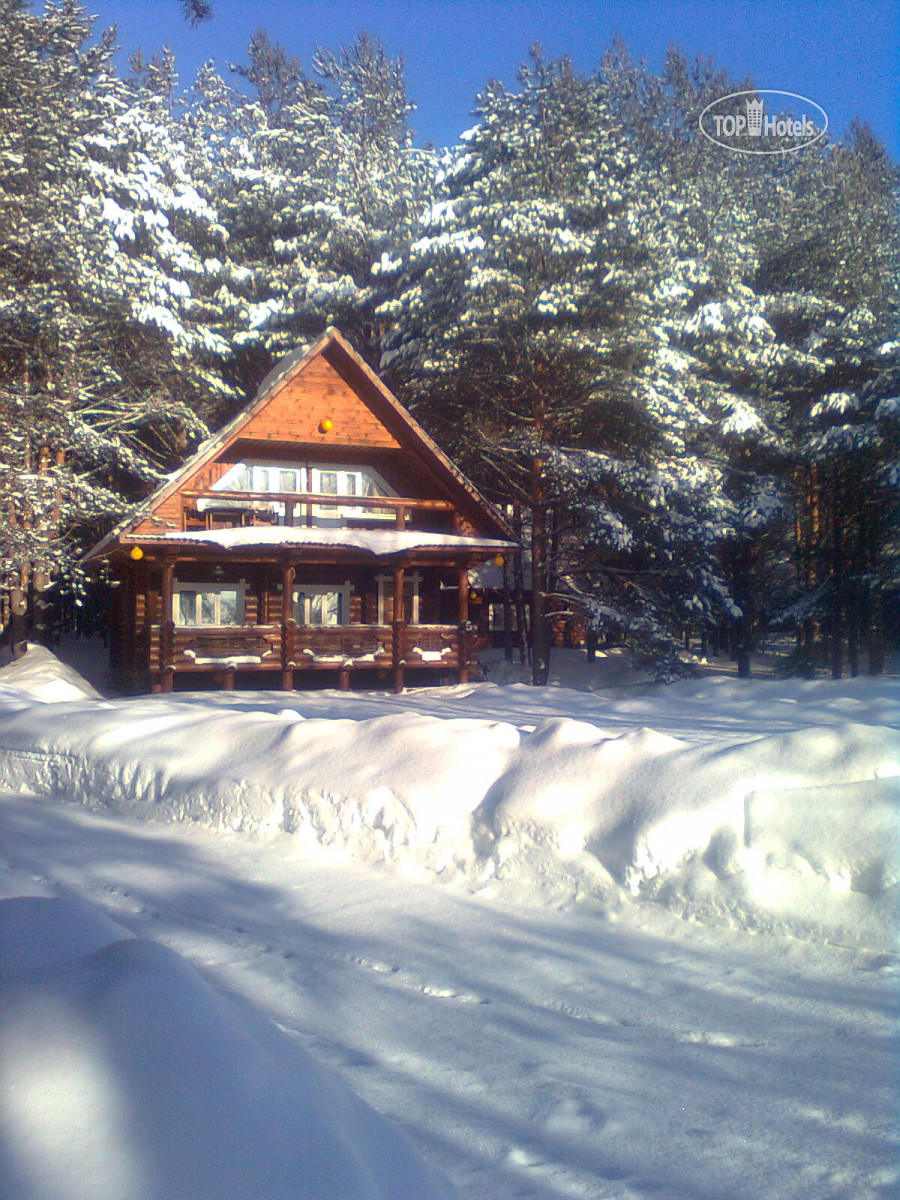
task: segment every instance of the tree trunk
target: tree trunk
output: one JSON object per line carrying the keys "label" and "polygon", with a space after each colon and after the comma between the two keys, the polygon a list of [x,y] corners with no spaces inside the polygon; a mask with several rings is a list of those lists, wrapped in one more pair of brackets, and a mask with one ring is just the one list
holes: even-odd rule
{"label": "tree trunk", "polygon": [[877,593],[871,596],[870,607],[870,615],[867,642],[869,674],[873,676],[880,675],[884,669],[884,634],[882,616],[883,603]]}
{"label": "tree trunk", "polygon": [[594,662],[596,659],[596,654],[599,637],[597,628],[592,625],[588,625],[586,632],[586,657],[588,662]]}
{"label": "tree trunk", "polygon": [[547,686],[549,682],[550,660],[550,642],[548,625],[545,614],[546,592],[547,514],[546,491],[543,459],[534,458],[531,465],[531,484],[530,491],[532,518],[531,554],[532,562],[532,681],[534,686]]}
{"label": "tree trunk", "polygon": [[848,655],[848,661],[851,677],[856,678],[859,674],[859,615],[854,604],[849,616],[847,633]]}
{"label": "tree trunk", "polygon": [[512,567],[509,554],[504,558],[503,573],[503,632],[504,658],[506,662],[513,662],[513,633],[512,610]]}
{"label": "tree trunk", "polygon": [[[518,628],[518,640],[520,656],[520,664],[531,663],[531,655],[526,612],[524,580],[524,568],[521,554],[515,556],[514,567],[514,588]],[[523,532],[521,512],[518,502],[513,505],[513,526],[515,535],[518,541],[522,542]]]}
{"label": "tree trunk", "polygon": [[832,614],[830,622],[830,644],[831,676],[834,681],[841,680],[843,675],[843,631],[840,608],[837,608]]}
{"label": "tree trunk", "polygon": [[738,678],[748,680],[751,676],[751,667],[750,654],[752,646],[751,575],[750,549],[742,545],[738,550],[732,566],[732,591],[736,601],[741,610],[741,616],[731,624],[731,650],[732,660],[736,662]]}
{"label": "tree trunk", "polygon": [[28,612],[28,592],[27,577],[24,571],[20,575],[19,586],[10,589],[10,641],[13,658],[17,659],[23,657],[27,650]]}
{"label": "tree trunk", "polygon": [[45,646],[49,645],[49,611],[52,603],[46,597],[51,585],[50,575],[43,571],[35,571],[33,576],[32,585],[33,601],[32,608],[33,616],[31,632],[34,641],[39,644]]}

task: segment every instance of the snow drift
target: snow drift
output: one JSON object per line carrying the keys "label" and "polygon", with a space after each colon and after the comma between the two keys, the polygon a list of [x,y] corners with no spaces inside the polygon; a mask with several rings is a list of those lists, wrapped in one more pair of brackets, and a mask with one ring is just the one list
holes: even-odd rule
{"label": "snow drift", "polygon": [[454,1190],[424,1165],[410,1141],[360,1101],[338,1080],[244,1002],[223,997],[178,955],[159,944],[137,938],[83,904],[32,897],[0,901],[0,1081],[0,1197],[5,1200],[248,1200],[451,1200]]}
{"label": "snow drift", "polygon": [[85,699],[100,699],[100,693],[73,668],[61,662],[48,650],[41,646],[29,645],[28,652],[21,658],[13,661],[0,670],[4,689],[10,689],[43,701],[52,702]]}
{"label": "snow drift", "polygon": [[[570,718],[553,718],[523,729],[505,721],[437,717],[408,712],[362,720],[302,718],[303,695],[293,694],[290,706],[243,712],[226,702],[158,696],[134,701],[40,703],[12,691],[0,697],[0,786],[43,796],[59,796],[136,815],[252,832],[284,830],[315,845],[338,848],[369,862],[388,861],[482,889],[500,886],[557,900],[575,898],[609,907],[642,897],[664,902],[689,915],[879,944],[891,941],[897,892],[897,834],[900,805],[900,732],[880,725],[836,721],[833,706],[819,725],[769,735],[690,742],[642,727],[621,732]],[[495,713],[501,688],[483,685]],[[652,695],[631,702],[652,717]],[[481,692],[469,689],[466,704],[477,712]],[[353,701],[335,693],[331,712]],[[720,709],[723,689],[710,688]]]}

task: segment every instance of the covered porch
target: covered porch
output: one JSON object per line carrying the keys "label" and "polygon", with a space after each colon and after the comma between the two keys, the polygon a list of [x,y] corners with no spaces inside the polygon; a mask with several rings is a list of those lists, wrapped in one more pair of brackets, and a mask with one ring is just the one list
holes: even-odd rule
{"label": "covered porch", "polygon": [[477,658],[477,635],[469,617],[470,570],[488,558],[513,549],[510,543],[440,534],[385,531],[286,530],[283,526],[270,545],[259,545],[260,531],[240,529],[170,535],[171,548],[157,540],[132,546],[119,574],[112,665],[129,690],[171,691],[195,681],[200,687],[277,686],[285,690],[313,686],[374,686],[401,691],[409,681],[467,682]]}

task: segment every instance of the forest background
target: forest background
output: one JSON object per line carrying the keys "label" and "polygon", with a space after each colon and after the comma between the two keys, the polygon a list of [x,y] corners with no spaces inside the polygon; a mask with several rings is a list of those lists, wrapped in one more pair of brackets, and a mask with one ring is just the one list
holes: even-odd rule
{"label": "forest background", "polygon": [[337,324],[416,416],[495,502],[507,507],[530,553],[530,638],[535,682],[547,680],[551,614],[575,605],[587,615],[592,637],[626,642],[664,677],[678,672],[686,632],[726,640],[745,674],[758,639],[772,627],[796,634],[788,670],[878,671],[897,633],[900,388],[898,172],[883,146],[864,123],[795,152],[761,156],[731,153],[701,136],[698,117],[710,103],[755,85],[673,48],[655,73],[614,40],[593,72],[533,49],[514,87],[489,80],[475,102],[475,124],[446,149],[415,145],[402,63],[366,34],[305,64],[260,30],[242,62],[224,75],[208,64],[183,92],[171,53],[135,57],[125,73],[116,68],[114,32],[100,34],[75,0],[36,10],[21,0],[0,0],[0,624],[12,645],[48,635],[49,616],[83,597],[82,551],[241,406],[276,359]]}

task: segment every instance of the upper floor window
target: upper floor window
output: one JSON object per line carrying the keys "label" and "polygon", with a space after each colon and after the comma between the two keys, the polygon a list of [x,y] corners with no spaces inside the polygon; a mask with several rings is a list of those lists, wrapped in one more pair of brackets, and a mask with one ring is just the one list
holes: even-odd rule
{"label": "upper floor window", "polygon": [[[287,493],[299,494],[307,493],[340,497],[364,497],[397,495],[380,474],[371,467],[331,464],[306,467],[287,462],[237,462],[213,486],[213,491],[233,491],[270,494]],[[334,525],[347,518],[362,518],[392,522],[394,518],[393,510],[345,504],[318,504],[311,506],[311,513],[299,513],[297,517],[311,516],[314,524]],[[204,500],[200,502],[202,509],[220,505],[229,507],[240,505],[240,501],[220,501]],[[285,504],[271,503],[272,510],[279,521],[285,520]]]}

